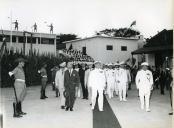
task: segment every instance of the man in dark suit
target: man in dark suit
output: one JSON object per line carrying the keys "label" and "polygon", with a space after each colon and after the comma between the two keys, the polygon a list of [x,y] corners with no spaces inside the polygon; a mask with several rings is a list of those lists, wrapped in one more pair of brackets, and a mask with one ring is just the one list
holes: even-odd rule
{"label": "man in dark suit", "polygon": [[73,69],[73,64],[72,62],[68,62],[67,65],[67,70],[65,71],[64,80],[65,92],[66,102],[65,100],[66,109],[64,110],[68,111],[70,108],[70,111],[73,111],[73,107],[75,100],[75,91],[78,86],[80,82],[80,80],[79,75],[77,71]]}
{"label": "man in dark suit", "polygon": [[87,96],[87,89],[85,88],[84,81],[85,77],[84,79],[85,75],[85,65],[86,64],[82,63],[81,68],[79,70],[79,75],[82,89],[83,95],[83,99],[88,99]]}

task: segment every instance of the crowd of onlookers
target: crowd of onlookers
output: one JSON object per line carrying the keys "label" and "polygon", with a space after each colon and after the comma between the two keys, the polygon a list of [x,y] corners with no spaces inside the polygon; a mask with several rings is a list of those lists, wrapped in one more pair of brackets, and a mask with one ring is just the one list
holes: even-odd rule
{"label": "crowd of onlookers", "polygon": [[79,61],[83,62],[81,61],[86,62],[92,62],[95,60],[93,58],[88,55],[83,53],[79,50],[72,49],[68,50],[66,49],[61,50],[66,54],[72,58],[73,58],[74,61]]}

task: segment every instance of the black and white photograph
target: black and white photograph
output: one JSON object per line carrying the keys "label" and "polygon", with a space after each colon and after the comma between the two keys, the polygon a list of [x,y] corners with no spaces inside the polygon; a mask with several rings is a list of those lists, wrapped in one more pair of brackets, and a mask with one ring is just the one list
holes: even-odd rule
{"label": "black and white photograph", "polygon": [[173,113],[174,109],[173,65],[173,27],[174,23],[173,10],[173,0],[0,0],[0,128],[174,128],[174,118]]}

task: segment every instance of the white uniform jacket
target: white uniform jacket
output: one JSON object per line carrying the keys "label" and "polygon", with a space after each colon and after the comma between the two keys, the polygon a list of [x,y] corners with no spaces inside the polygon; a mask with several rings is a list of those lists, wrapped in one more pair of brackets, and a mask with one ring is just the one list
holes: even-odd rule
{"label": "white uniform jacket", "polygon": [[88,80],[90,72],[94,69],[87,69],[85,72],[84,83],[85,81],[85,87],[88,87]]}
{"label": "white uniform jacket", "polygon": [[56,72],[55,81],[55,86],[59,88],[57,89],[64,89],[64,70],[62,71],[61,69]]}
{"label": "white uniform jacket", "polygon": [[90,72],[88,80],[88,86],[92,88],[93,89],[100,90],[104,90],[104,89],[106,85],[106,77],[104,71],[105,70],[100,69],[96,69],[96,68]]}
{"label": "white uniform jacket", "polygon": [[115,71],[113,69],[109,69],[106,71],[106,75],[107,83],[114,83],[115,81]]}
{"label": "white uniform jacket", "polygon": [[153,79],[152,72],[148,70],[144,71],[145,70],[140,70],[139,72],[138,70],[136,77],[136,82],[135,80],[137,88],[137,89],[141,89],[145,91],[144,92],[151,90],[153,83]]}
{"label": "white uniform jacket", "polygon": [[127,73],[125,69],[120,68],[120,69],[115,72],[115,77],[116,81],[118,84],[122,84],[127,85],[128,80]]}

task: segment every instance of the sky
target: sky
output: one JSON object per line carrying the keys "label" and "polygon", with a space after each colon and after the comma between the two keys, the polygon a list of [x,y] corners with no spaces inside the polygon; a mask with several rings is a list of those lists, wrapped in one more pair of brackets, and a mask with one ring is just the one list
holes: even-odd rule
{"label": "sky", "polygon": [[[136,19],[136,25],[132,27],[139,31],[146,38],[153,36],[159,31],[166,29],[173,29],[172,14],[172,0],[0,0],[0,25],[1,29],[10,30],[10,18],[12,18],[12,21],[18,20],[19,24],[19,31],[32,31],[32,26],[36,22],[38,26],[38,32],[49,33],[49,29],[48,25],[53,24],[55,34],[70,34],[68,33],[79,35],[77,36],[83,38],[93,36],[96,32],[108,28],[120,28],[129,27],[132,22]],[[13,28],[14,30],[14,23]]]}

